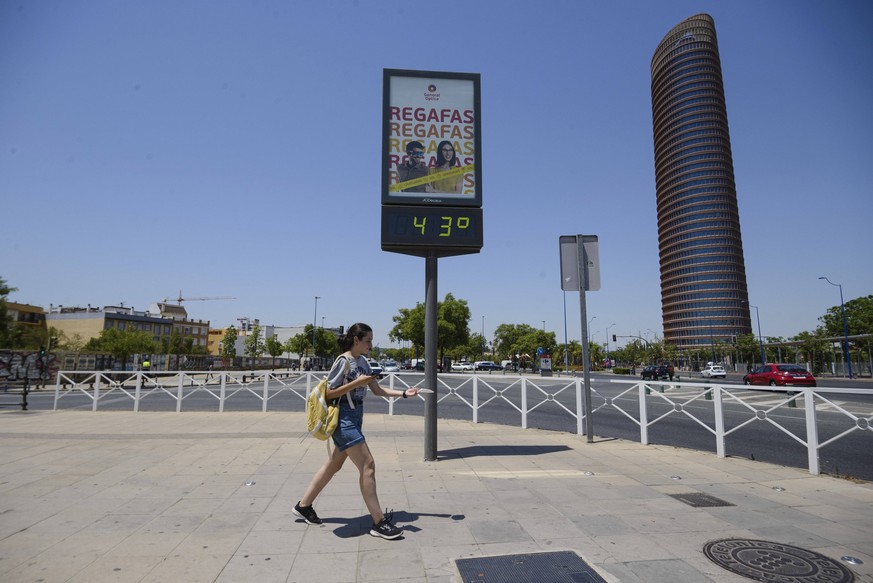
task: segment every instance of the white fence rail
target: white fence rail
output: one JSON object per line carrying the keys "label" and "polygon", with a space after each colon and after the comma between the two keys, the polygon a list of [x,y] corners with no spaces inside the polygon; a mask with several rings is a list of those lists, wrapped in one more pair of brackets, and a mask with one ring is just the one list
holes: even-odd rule
{"label": "white fence rail", "polygon": [[[754,423],[770,424],[807,449],[809,472],[820,474],[819,455],[821,448],[856,432],[873,436],[873,411],[861,415],[835,402],[834,394],[873,395],[870,389],[767,387],[780,396],[764,405],[749,402],[750,389],[740,385],[686,382],[611,380],[610,384],[619,385],[618,394],[608,395],[592,388],[592,414],[609,409],[618,412],[639,428],[641,444],[649,444],[649,427],[671,416],[685,416],[713,436],[717,456],[725,457],[727,437]],[[287,396],[298,397],[301,411],[309,393],[325,373],[321,372],[134,372],[127,373],[60,371],[57,376],[54,400],[54,410],[74,396],[88,396],[93,412],[111,396],[113,401],[128,398],[134,411],[139,411],[141,404],[160,395],[174,400],[176,411],[181,412],[185,401],[198,394],[207,394],[214,398],[221,413],[229,401],[250,398],[259,399],[262,412],[267,412],[272,401]],[[472,421],[477,423],[482,408],[508,407],[518,412],[520,427],[527,428],[529,413],[548,408],[575,420],[577,435],[584,432],[583,380],[579,378],[537,377],[467,374],[442,374],[438,376],[437,402],[452,400],[470,408]],[[845,417],[845,430],[821,442],[819,438],[819,417],[824,411]],[[407,388],[423,380],[423,375],[412,373],[389,374],[382,382],[392,388]],[[781,419],[786,408],[796,408],[803,413],[805,432],[791,431]],[[726,426],[725,405],[747,414],[747,419],[730,427]],[[384,398],[388,405],[388,414],[394,415],[394,398]]]}

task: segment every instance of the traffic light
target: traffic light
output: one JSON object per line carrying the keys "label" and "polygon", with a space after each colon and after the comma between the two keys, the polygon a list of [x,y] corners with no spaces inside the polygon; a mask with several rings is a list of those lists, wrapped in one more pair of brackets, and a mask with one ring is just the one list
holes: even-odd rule
{"label": "traffic light", "polygon": [[615,342],[617,341],[617,336],[618,335],[614,334],[612,336],[612,341]]}
{"label": "traffic light", "polygon": [[46,347],[44,346],[40,346],[39,349],[39,355],[41,356],[45,356],[46,352]]}

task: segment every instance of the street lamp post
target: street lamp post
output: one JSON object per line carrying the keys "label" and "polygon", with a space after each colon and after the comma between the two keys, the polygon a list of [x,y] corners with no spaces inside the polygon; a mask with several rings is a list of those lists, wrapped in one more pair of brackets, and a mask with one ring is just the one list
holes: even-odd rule
{"label": "street lamp post", "polygon": [[748,304],[756,309],[756,316],[758,332],[760,349],[761,363],[763,366],[766,362],[764,349],[763,344],[763,339],[761,331],[760,319],[759,310],[758,306]]}
{"label": "street lamp post", "polygon": [[716,363],[716,359],[714,339],[712,320],[710,316],[708,319],[709,324],[711,344],[712,354],[712,361],[714,365]]}
{"label": "street lamp post", "polygon": [[316,354],[316,334],[317,312],[317,303],[321,296],[315,296],[315,310],[313,324],[313,334],[312,338],[313,350],[313,360]]}
{"label": "street lamp post", "polygon": [[485,317],[486,316],[482,315],[482,328],[481,326],[482,334],[481,340],[482,348],[482,353],[481,360],[485,361],[484,360],[485,345],[484,326]]}
{"label": "street lamp post", "polygon": [[745,303],[756,310],[756,316],[758,332],[759,339],[760,353],[761,362],[762,366],[766,364],[764,347],[763,346],[763,339],[761,331],[760,319],[758,306],[752,305],[748,302],[744,300],[740,303]]}
{"label": "street lamp post", "polygon": [[609,345],[609,329],[617,324],[613,323],[606,328],[606,345],[607,367],[611,369],[611,363]]}
{"label": "street lamp post", "polygon": [[591,335],[590,330],[590,325],[593,320],[596,319],[596,316],[594,316],[589,320],[588,321],[587,334],[590,342]]}
{"label": "street lamp post", "polygon": [[842,288],[841,284],[832,283],[827,277],[819,277],[818,279],[827,281],[831,285],[839,287],[841,302],[841,309],[844,332],[844,356],[848,365],[848,378],[853,378],[851,363],[849,352],[849,347],[847,325]]}

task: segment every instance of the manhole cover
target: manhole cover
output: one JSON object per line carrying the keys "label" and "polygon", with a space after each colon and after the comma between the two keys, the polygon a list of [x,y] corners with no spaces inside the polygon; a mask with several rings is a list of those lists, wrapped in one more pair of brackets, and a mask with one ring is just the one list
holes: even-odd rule
{"label": "manhole cover", "polygon": [[767,541],[744,539],[724,539],[706,543],[703,550],[707,557],[718,565],[728,570],[754,580],[772,583],[850,583],[854,581],[854,575],[841,564],[826,556],[794,546]]}
{"label": "manhole cover", "polygon": [[710,495],[702,493],[681,493],[679,494],[670,494],[669,496],[674,498],[696,508],[703,507],[720,507],[735,506],[733,504]]}
{"label": "manhole cover", "polygon": [[607,583],[596,572],[575,553],[569,551],[510,555],[464,559],[459,559],[456,561],[463,583]]}

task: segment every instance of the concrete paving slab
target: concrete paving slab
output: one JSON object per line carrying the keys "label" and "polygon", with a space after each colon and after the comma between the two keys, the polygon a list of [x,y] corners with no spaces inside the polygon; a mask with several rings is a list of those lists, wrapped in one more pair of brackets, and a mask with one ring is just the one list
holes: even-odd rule
{"label": "concrete paving slab", "polygon": [[[703,542],[728,537],[761,538],[812,549],[837,559],[852,554],[866,563],[850,567],[859,582],[873,583],[873,486],[739,458],[717,458],[714,454],[600,438],[590,445],[583,436],[449,420],[439,421],[439,462],[423,462],[422,418],[368,414],[365,430],[376,460],[380,499],[405,533],[399,541],[387,541],[368,535],[370,519],[359,496],[357,471],[348,463],[315,503],[324,525],[310,527],[290,512],[326,455],[324,444],[288,428],[302,427],[303,413],[190,413],[62,411],[0,416],[0,581],[41,581],[234,582],[239,581],[349,583],[375,581],[461,583],[454,561],[461,558],[561,550],[577,552],[610,582],[735,583],[745,580],[720,568],[702,555]],[[677,493],[706,493],[736,505],[731,507],[693,508],[667,495]]]}

